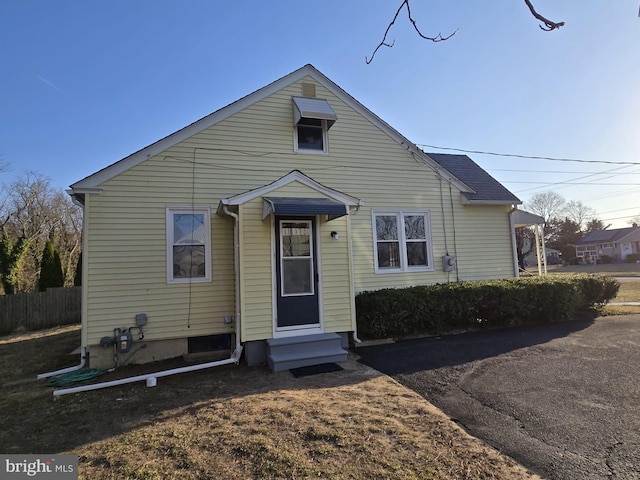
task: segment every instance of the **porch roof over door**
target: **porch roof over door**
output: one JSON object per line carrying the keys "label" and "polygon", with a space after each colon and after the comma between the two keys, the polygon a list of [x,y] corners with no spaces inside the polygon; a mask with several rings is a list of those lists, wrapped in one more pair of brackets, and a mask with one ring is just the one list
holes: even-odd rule
{"label": "porch roof over door", "polygon": [[[312,214],[327,214],[329,220],[348,214],[350,208],[360,208],[364,201],[321,184],[296,169],[286,175],[271,183],[231,197],[221,199],[218,209],[218,214],[224,215],[224,208],[236,206],[259,197],[264,199],[263,219],[270,214],[292,214],[297,215]],[[276,194],[276,190],[293,182],[297,182],[324,196],[322,197],[292,197],[270,196],[271,192]]]}
{"label": "porch roof over door", "polygon": [[271,214],[284,215],[327,215],[329,221],[348,214],[345,204],[326,198],[287,197],[264,197],[263,218],[264,219]]}

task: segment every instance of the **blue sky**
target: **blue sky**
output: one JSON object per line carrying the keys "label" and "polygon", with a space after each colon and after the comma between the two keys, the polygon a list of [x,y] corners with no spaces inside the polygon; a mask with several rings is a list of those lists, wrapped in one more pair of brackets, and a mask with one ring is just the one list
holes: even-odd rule
{"label": "blue sky", "polygon": [[[629,217],[640,215],[640,23],[637,0],[533,1],[538,11],[550,19],[567,23],[559,31],[543,32],[522,0],[485,1],[469,0],[412,1],[412,14],[425,34],[458,32],[448,41],[435,44],[418,38],[403,12],[389,34],[396,46],[379,50],[371,64],[366,64],[401,2],[397,0],[326,0],[322,2],[229,0],[223,1],[109,0],[84,1],[7,0],[0,3],[0,158],[9,163],[9,170],[0,173],[0,181],[8,182],[30,170],[47,175],[55,187],[63,188],[300,67],[309,62],[412,141],[431,151],[457,153],[432,147],[582,160],[578,162],[542,160],[472,153],[468,155],[525,202],[533,194],[550,190],[594,208],[601,219],[615,227],[625,227]],[[634,164],[592,162],[630,162]]]}

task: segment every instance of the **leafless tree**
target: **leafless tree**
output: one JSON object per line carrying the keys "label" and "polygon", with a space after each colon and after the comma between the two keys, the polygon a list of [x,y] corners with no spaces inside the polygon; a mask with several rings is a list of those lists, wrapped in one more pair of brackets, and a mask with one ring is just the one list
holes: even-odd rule
{"label": "leafless tree", "polygon": [[562,216],[567,201],[558,193],[552,191],[548,191],[533,195],[528,202],[525,202],[524,209],[543,217],[546,225],[550,220]]}
{"label": "leafless tree", "polygon": [[[414,29],[421,38],[435,43],[447,40],[457,33],[457,29],[448,35],[444,36],[440,33],[434,36],[426,35],[418,28],[417,23],[412,14],[409,0],[403,0],[400,4],[392,20],[388,25],[383,37],[381,41],[374,50],[370,58],[364,57],[367,64],[371,63],[379,49],[384,46],[390,48],[394,46],[395,40],[389,41],[387,38],[392,27],[395,23],[403,9],[406,9],[407,16]],[[535,18],[543,23],[538,26],[545,31],[550,31],[558,29],[565,24],[562,22],[554,22],[543,16],[536,11],[530,0],[524,0],[527,7]]]}
{"label": "leafless tree", "polygon": [[76,261],[79,254],[81,229],[81,212],[63,192],[52,188],[47,178],[36,172],[30,172],[8,184],[3,185],[0,197],[0,280],[6,294],[22,291],[31,291],[36,287],[43,247],[48,238],[52,238],[56,247],[60,253],[68,283],[72,281]]}
{"label": "leafless tree", "polygon": [[572,201],[567,202],[564,208],[564,215],[574,222],[582,229],[586,226],[587,223],[595,217],[595,211],[593,208],[589,207],[580,201],[576,201],[572,200]]}

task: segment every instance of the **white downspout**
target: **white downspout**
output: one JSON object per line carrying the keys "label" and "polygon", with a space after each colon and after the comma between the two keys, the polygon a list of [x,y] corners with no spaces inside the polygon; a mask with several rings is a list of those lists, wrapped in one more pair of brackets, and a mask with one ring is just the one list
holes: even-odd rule
{"label": "white downspout", "polygon": [[[240,315],[241,313],[239,299],[240,299],[239,282],[239,236],[238,215],[228,210],[227,206],[224,206],[224,213],[234,218],[234,240],[236,299],[236,347],[230,358],[222,360],[167,370],[100,383],[56,390],[54,390],[53,395],[58,396],[62,395],[106,388],[141,381],[146,381],[146,386],[151,387],[156,386],[156,379],[167,376],[195,371],[233,363],[238,364],[240,360],[243,348],[240,339]],[[70,368],[77,369],[82,367],[72,367]],[[60,371],[53,374],[64,373]],[[82,365],[84,365],[84,354],[83,361]]]}
{"label": "white downspout", "polygon": [[[354,277],[353,256],[352,235],[351,226],[351,222],[349,218],[349,238],[350,260],[350,279],[354,295],[355,293],[355,282]],[[357,319],[354,319],[354,329],[352,333],[352,338],[354,343],[358,344],[362,342],[361,339],[359,339],[357,331]],[[355,214],[359,212],[361,206],[361,202],[358,203],[353,214]],[[355,303],[355,298],[353,300]]]}
{"label": "white downspout", "polygon": [[236,331],[236,351],[242,351],[240,335],[241,310],[240,303],[240,261],[239,256],[240,252],[239,239],[239,215],[229,210],[227,205],[223,205],[223,210],[225,214],[231,216],[234,220],[234,258],[235,280],[235,301],[236,309],[235,313]]}
{"label": "white downspout", "polygon": [[87,353],[85,347],[81,347],[81,360],[79,365],[74,366],[50,372],[39,374],[37,375],[37,379],[43,379],[48,378],[54,376],[63,374],[82,369],[85,366]]}

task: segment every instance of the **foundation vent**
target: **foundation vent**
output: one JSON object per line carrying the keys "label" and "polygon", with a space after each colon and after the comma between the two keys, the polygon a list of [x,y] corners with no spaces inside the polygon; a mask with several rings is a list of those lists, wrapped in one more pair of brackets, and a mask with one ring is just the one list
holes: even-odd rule
{"label": "foundation vent", "polygon": [[311,83],[302,83],[302,96],[308,98],[315,98],[316,96],[316,91],[315,84]]}

